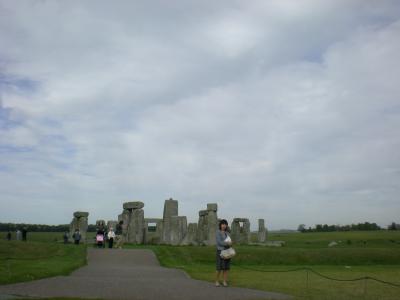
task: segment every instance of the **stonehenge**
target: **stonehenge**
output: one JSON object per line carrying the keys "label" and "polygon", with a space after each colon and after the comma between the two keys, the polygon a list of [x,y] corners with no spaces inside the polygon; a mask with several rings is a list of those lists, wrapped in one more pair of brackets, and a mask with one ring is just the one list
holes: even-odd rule
{"label": "stonehenge", "polygon": [[[122,205],[123,211],[118,217],[118,221],[114,220],[108,221],[107,223],[103,220],[97,220],[96,223],[97,228],[113,228],[115,231],[118,222],[122,221],[122,236],[125,242],[136,244],[150,244],[181,245],[215,245],[219,219],[217,215],[218,209],[217,203],[208,203],[206,209],[198,211],[199,218],[197,223],[188,223],[186,216],[179,216],[178,209],[178,201],[171,198],[164,201],[163,218],[145,218],[144,213],[144,203],[140,201],[126,202]],[[246,218],[234,218],[231,224],[230,231],[233,243],[238,244],[251,244],[250,220]],[[85,241],[88,224],[88,212],[75,212],[70,226],[71,236],[75,229],[80,229],[82,236],[82,240]],[[256,239],[258,243],[266,243],[267,237],[267,230],[265,226],[264,219],[258,219],[258,226],[257,237]]]}
{"label": "stonehenge", "polygon": [[77,228],[80,232],[81,236],[81,242],[85,243],[86,241],[86,234],[88,227],[88,219],[89,213],[87,212],[82,212],[78,211],[73,213],[73,218],[70,224],[70,241],[73,242],[72,238],[75,231]]}
{"label": "stonehenge", "polygon": [[234,218],[232,222],[231,229],[231,236],[233,243],[238,244],[249,244],[250,242],[250,224],[249,219],[245,218]]}
{"label": "stonehenge", "polygon": [[265,226],[265,224],[264,219],[258,219],[258,229],[257,238],[259,243],[264,243],[266,241],[267,233]]}
{"label": "stonehenge", "polygon": [[145,225],[144,216],[144,212],[142,208],[144,207],[144,203],[139,201],[134,202],[127,202],[123,204],[123,212],[118,217],[118,221],[123,221],[123,234],[125,241],[129,243],[140,244],[144,244],[144,231]]}

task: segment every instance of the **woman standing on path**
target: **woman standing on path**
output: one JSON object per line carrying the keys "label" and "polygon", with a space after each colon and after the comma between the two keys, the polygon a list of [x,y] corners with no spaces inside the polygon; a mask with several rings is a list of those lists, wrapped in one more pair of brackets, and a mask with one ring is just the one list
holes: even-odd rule
{"label": "woman standing on path", "polygon": [[228,276],[228,272],[230,269],[230,259],[223,259],[220,255],[222,250],[229,249],[232,244],[231,240],[227,232],[228,222],[224,219],[219,222],[219,229],[216,233],[216,244],[217,248],[216,257],[216,277],[215,284],[218,288],[220,286],[219,279],[222,271],[223,275],[223,286],[228,286],[227,282]]}
{"label": "woman standing on path", "polygon": [[110,229],[107,235],[108,239],[108,245],[111,250],[113,247],[113,243],[116,236],[113,230],[113,228],[110,228]]}

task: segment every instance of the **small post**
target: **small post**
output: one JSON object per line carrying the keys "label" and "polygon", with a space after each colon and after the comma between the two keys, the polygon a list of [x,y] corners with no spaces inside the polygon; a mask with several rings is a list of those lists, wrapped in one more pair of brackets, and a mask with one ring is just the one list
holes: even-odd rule
{"label": "small post", "polygon": [[364,277],[364,287],[363,294],[363,298],[366,299],[367,284],[367,281],[368,277]]}
{"label": "small post", "polygon": [[306,292],[307,298],[308,300],[309,292],[309,271],[307,267],[306,272]]}

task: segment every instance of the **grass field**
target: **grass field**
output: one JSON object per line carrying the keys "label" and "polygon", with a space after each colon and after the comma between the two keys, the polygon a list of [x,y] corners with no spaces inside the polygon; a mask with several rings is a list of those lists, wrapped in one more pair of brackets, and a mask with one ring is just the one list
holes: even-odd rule
{"label": "grass field", "polygon": [[[369,280],[364,280],[353,282],[342,282],[329,280],[301,268],[309,267],[325,276],[340,279],[351,279],[368,276],[382,280],[400,284],[400,232],[381,231],[377,232],[341,232],[319,233],[270,233],[269,240],[285,240],[285,247],[275,248],[260,246],[235,246],[238,254],[232,261],[232,269],[230,273],[230,281],[232,285],[286,293],[293,295],[298,299],[382,299],[389,300],[400,299],[400,288],[390,286]],[[7,242],[3,238],[0,242],[0,284],[29,280],[62,274],[66,274],[85,263],[85,246],[62,245],[62,233],[28,233],[28,242]],[[153,250],[163,266],[183,269],[193,278],[213,282],[215,253],[215,247],[144,246],[124,245],[128,248],[147,248]],[[327,247],[332,240],[339,244],[334,247]],[[302,270],[284,272],[300,268]]]}
{"label": "grass field", "polygon": [[[236,246],[237,255],[232,261],[232,269],[230,273],[231,285],[286,293],[293,295],[298,299],[400,299],[400,288],[390,286],[370,280],[364,280],[352,282],[343,282],[328,280],[309,271],[303,270],[288,272],[284,271],[302,268],[311,268],[325,276],[340,279],[353,279],[367,276],[395,283],[400,284],[400,232],[379,231],[381,232],[351,232],[270,234],[269,239],[274,240],[282,240],[286,242],[285,246],[280,248],[274,248],[259,246]],[[209,281],[213,281],[215,252],[215,247],[183,247],[161,246],[145,246],[154,251],[163,266],[184,269],[192,278]],[[331,248],[327,245],[332,241],[338,242],[338,246]],[[127,247],[138,248],[139,246],[127,245]]]}
{"label": "grass field", "polygon": [[67,245],[51,242],[41,242],[31,241],[27,242],[15,241],[10,241],[0,240],[0,284],[4,284],[25,281],[59,275],[65,275],[86,263],[86,246]]}

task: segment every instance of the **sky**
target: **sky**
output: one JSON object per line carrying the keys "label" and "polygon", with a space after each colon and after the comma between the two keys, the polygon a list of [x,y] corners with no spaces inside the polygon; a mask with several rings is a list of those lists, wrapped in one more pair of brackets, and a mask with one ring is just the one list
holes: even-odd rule
{"label": "sky", "polygon": [[400,221],[400,10],[399,1],[308,1],[29,1],[0,1],[0,222],[63,224],[71,222],[74,211],[88,211],[90,224],[98,219],[113,220],[122,212],[122,203],[129,201],[143,201],[145,217],[162,217],[164,200],[171,198],[179,200],[179,215],[186,215],[189,222],[198,222],[198,211],[206,208],[207,203],[218,203],[218,216],[231,222],[234,217],[248,217],[253,230],[257,228],[257,219],[264,218],[268,229],[297,228],[299,224],[349,224],[369,221],[383,226]]}

